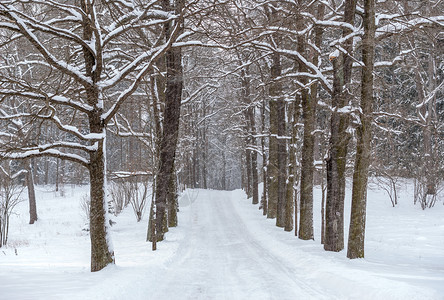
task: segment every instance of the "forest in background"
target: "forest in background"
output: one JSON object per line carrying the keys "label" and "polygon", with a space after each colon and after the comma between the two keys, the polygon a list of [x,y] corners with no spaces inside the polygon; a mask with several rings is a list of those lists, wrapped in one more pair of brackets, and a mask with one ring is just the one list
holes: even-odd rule
{"label": "forest in background", "polygon": [[[254,203],[260,203],[265,215],[287,231],[295,231],[299,239],[313,239],[313,185],[321,185],[323,192],[323,243],[326,251],[341,251],[344,246],[344,198],[346,177],[353,177],[352,214],[347,257],[364,257],[365,210],[367,182],[370,175],[388,193],[394,207],[397,203],[397,180],[410,177],[415,183],[414,201],[424,209],[433,207],[440,196],[444,174],[443,146],[444,74],[444,3],[440,1],[377,1],[373,0],[287,1],[108,1],[104,0],[28,1],[12,0],[0,2],[0,148],[3,195],[10,195],[13,182],[27,181],[32,224],[37,218],[36,202],[31,201],[33,184],[91,184],[90,219],[92,251],[92,271],[100,270],[115,259],[106,239],[107,228],[105,184],[116,186],[115,192],[134,189],[134,183],[152,181],[155,198],[151,202],[151,225],[147,235],[154,247],[168,227],[177,225],[177,190],[187,188],[244,189]],[[263,195],[257,191],[260,181],[266,186]],[[2,221],[6,220],[8,209],[2,209]]]}

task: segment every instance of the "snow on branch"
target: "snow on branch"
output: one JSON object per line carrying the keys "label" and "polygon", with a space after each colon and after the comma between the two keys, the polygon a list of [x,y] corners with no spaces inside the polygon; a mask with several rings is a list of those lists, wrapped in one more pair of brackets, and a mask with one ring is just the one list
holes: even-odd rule
{"label": "snow on branch", "polygon": [[14,12],[22,18],[22,22],[27,24],[32,29],[47,33],[57,37],[72,41],[88,49],[92,52],[93,50],[88,43],[83,40],[80,36],[76,35],[73,31],[53,26],[56,24],[59,23],[65,24],[68,22],[74,22],[78,23],[82,21],[79,17],[69,16],[64,18],[56,19],[52,19],[48,22],[38,22],[35,18],[31,18],[17,11]]}
{"label": "snow on branch", "polygon": [[61,120],[56,116],[52,116],[50,117],[46,117],[46,119],[48,119],[54,123],[61,131],[72,134],[80,139],[87,141],[93,141],[91,142],[103,140],[105,137],[105,133],[96,133],[82,134],[77,127],[70,125],[63,124]]}
{"label": "snow on branch", "polygon": [[[132,128],[131,123],[123,114],[118,113],[114,116],[112,120],[114,120],[109,125],[107,129],[113,133],[114,134],[120,137],[135,137],[140,139],[143,138],[150,138],[153,136],[149,133],[145,132],[137,132]],[[125,124],[121,124],[118,120],[117,117],[118,117],[123,120]],[[109,127],[115,127],[116,129],[117,130],[113,130]]]}
{"label": "snow on branch", "polygon": [[40,145],[33,147],[26,147],[22,149],[25,151],[38,150],[41,152],[46,151],[50,149],[61,148],[80,150],[87,152],[92,152],[97,150],[97,142],[95,143],[91,146],[83,145],[79,143],[67,142],[53,142],[55,143],[43,144],[45,145]]}
{"label": "snow on branch", "polygon": [[197,89],[189,96],[185,99],[182,100],[181,103],[183,105],[188,103],[192,101],[204,90],[209,88],[213,88],[216,89],[220,87],[213,84],[207,83],[201,86]]}
{"label": "snow on branch", "polygon": [[391,113],[380,111],[376,112],[373,112],[373,116],[375,117],[375,121],[376,121],[380,118],[386,117],[398,119],[412,123],[420,126],[424,126],[420,119],[415,118],[411,118],[403,116],[399,114]]}
{"label": "snow on branch", "polygon": [[54,104],[66,105],[85,113],[91,112],[94,109],[90,105],[74,100],[68,98],[60,95],[50,94],[45,95],[34,92],[23,91],[19,91],[11,89],[0,89],[0,95],[9,96],[18,96],[26,98],[38,100]]}
{"label": "snow on branch", "polygon": [[[109,89],[115,86],[124,79],[142,63],[146,60],[149,59],[148,65],[151,65],[154,59],[158,57],[165,49],[165,45],[159,47],[153,48],[148,51],[144,52],[137,57],[120,70],[115,70],[115,75],[110,79],[102,81],[98,83],[99,87],[105,90]],[[142,69],[146,69],[146,66],[142,68]]]}
{"label": "snow on branch", "polygon": [[18,171],[18,172],[11,174],[7,171],[6,171],[2,165],[0,165],[0,170],[3,175],[10,179],[14,179],[23,174],[29,173],[28,172],[28,171],[24,169]]}
{"label": "snow on branch", "polygon": [[123,171],[116,171],[111,173],[111,178],[112,180],[123,179],[127,179],[133,177],[149,177],[153,175],[153,173],[149,171],[137,171],[133,172]]}
{"label": "snow on branch", "polygon": [[21,160],[35,157],[39,157],[48,156],[70,161],[78,163],[88,168],[89,164],[89,160],[79,155],[70,153],[65,153],[55,149],[49,149],[42,151],[35,149],[27,151],[20,151],[20,149],[13,151],[12,150],[6,151],[0,148],[0,159],[8,159]]}
{"label": "snow on branch", "polygon": [[342,28],[351,30],[352,32],[357,31],[357,27],[356,29],[352,24],[345,22],[336,21],[328,20],[319,20],[315,18],[312,14],[301,12],[301,15],[306,17],[312,20],[312,22],[316,25],[331,28]]}
{"label": "snow on branch", "polygon": [[392,35],[396,34],[400,34],[424,27],[433,27],[444,28],[444,15],[433,17],[421,17],[415,18],[411,20],[405,20],[396,18],[390,19],[390,23],[380,27],[376,31],[376,39],[380,40]]}
{"label": "snow on branch", "polygon": [[425,97],[424,101],[416,106],[417,109],[420,109],[429,103],[436,95],[440,90],[444,88],[444,81],[442,81],[436,88]]}
{"label": "snow on branch", "polygon": [[55,0],[33,0],[33,3],[47,6],[51,6],[59,11],[63,11],[66,13],[73,15],[76,19],[81,20],[83,19],[81,18],[86,17],[86,16],[84,12],[80,7],[64,3],[53,1]]}
{"label": "snow on branch", "polygon": [[320,82],[324,88],[327,92],[331,93],[332,89],[333,89],[330,81],[327,79],[319,68],[309,61],[301,54],[297,51],[285,49],[278,48],[264,42],[254,41],[251,44],[261,49],[270,50],[278,53],[285,56],[295,58],[301,63],[305,65],[308,69],[312,71],[314,77],[318,78]]}
{"label": "snow on branch", "polygon": [[[109,31],[103,38],[103,47],[104,47],[113,40],[130,30],[145,28],[150,27],[156,25],[161,25],[174,20],[178,17],[176,15],[162,14],[158,11],[147,11],[143,12],[137,11],[132,11],[132,12],[119,18],[120,19],[104,29]],[[152,18],[154,19],[147,22],[148,21],[145,20]],[[157,2],[156,0],[151,3]],[[144,20],[144,22],[139,22]]]}
{"label": "snow on branch", "polygon": [[50,53],[48,49],[41,43],[39,39],[27,25],[24,19],[20,18],[16,9],[10,5],[0,3],[0,14],[4,15],[9,19],[14,22],[19,29],[20,34],[22,34],[39,52],[49,64],[63,73],[70,76],[80,83],[85,86],[92,86],[92,82],[91,79],[83,75],[79,69],[63,61],[58,60],[55,56]]}
{"label": "snow on branch", "polygon": [[[135,77],[132,83],[127,89],[123,91],[115,102],[108,111],[103,114],[102,118],[106,124],[110,121],[120,108],[124,101],[134,93],[137,89],[144,76],[148,73],[154,62],[163,54],[168,50],[176,39],[181,29],[181,26],[178,22],[174,27],[171,34],[170,38],[161,46],[154,48],[149,51],[144,53],[137,59],[132,62],[124,71],[119,73],[116,77],[119,78],[128,72],[136,67],[141,61],[147,59],[149,56],[149,59]],[[106,83],[101,86],[104,87],[110,87]],[[110,85],[115,85],[114,80],[112,80]]]}

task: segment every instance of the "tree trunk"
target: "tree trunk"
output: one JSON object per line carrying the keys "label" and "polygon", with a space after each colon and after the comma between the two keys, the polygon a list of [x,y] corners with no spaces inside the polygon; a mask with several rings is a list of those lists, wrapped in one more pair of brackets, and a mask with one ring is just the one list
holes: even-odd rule
{"label": "tree trunk", "polygon": [[168,200],[168,227],[176,227],[178,223],[177,215],[178,205],[178,199],[177,180],[173,170],[173,173],[170,179],[169,189]]}
{"label": "tree trunk", "polygon": [[252,204],[258,204],[259,202],[258,197],[258,183],[259,185],[258,178],[257,158],[257,153],[256,151],[252,151],[251,153],[252,173]]}
{"label": "tree trunk", "polygon": [[[427,172],[426,191],[426,195],[432,195],[436,196],[439,179],[439,168],[437,164],[438,158],[436,154],[438,152],[434,138],[434,133],[436,129],[435,124],[437,123],[436,106],[436,94],[432,96],[432,100],[427,102],[426,108],[427,112],[424,114],[426,117],[426,125],[424,128],[424,144],[425,164]],[[437,81],[438,75],[436,66],[435,55],[431,54],[429,60],[428,69],[429,87],[428,94],[433,92],[437,87]],[[429,202],[429,208],[434,202]]]}
{"label": "tree trunk", "polygon": [[36,205],[36,198],[35,193],[32,167],[31,162],[30,160],[26,160],[25,163],[25,167],[27,171],[26,178],[28,193],[29,203],[29,207],[30,219],[29,224],[34,224],[34,222],[38,220]]}
{"label": "tree trunk", "polygon": [[345,188],[346,157],[349,138],[348,134],[345,132],[348,122],[344,120],[342,116],[339,116],[337,112],[333,112],[331,124],[330,151],[327,161],[327,186],[326,209],[326,215],[325,240],[324,249],[330,251],[341,251],[344,247],[344,210]]}
{"label": "tree trunk", "polygon": [[[162,241],[164,238],[164,230],[165,214],[169,190],[170,181],[174,171],[174,163],[178,137],[180,113],[181,98],[183,82],[183,78],[181,60],[181,52],[180,48],[170,48],[165,55],[167,72],[165,99],[165,103],[163,123],[163,132],[160,144],[160,155],[156,187],[155,212],[155,225],[156,241]],[[168,23],[165,26],[165,36],[167,40],[171,37],[172,24]],[[183,0],[178,0],[174,3],[176,12],[180,12],[183,7]],[[171,3],[167,0],[163,0],[164,9],[168,11],[172,10]],[[182,22],[180,19],[176,22]]]}
{"label": "tree trunk", "polygon": [[363,22],[364,30],[364,35],[362,45],[362,56],[364,65],[362,69],[361,94],[361,113],[360,117],[361,123],[357,130],[357,146],[353,179],[352,202],[350,226],[349,233],[347,257],[351,259],[364,257],[364,246],[367,196],[368,171],[370,163],[371,151],[371,143],[372,135],[371,131],[372,119],[373,89],[374,51],[375,45],[375,0],[364,0],[364,18]]}
{"label": "tree trunk", "polygon": [[[257,158],[257,154],[256,147],[257,147],[256,140],[256,128],[254,114],[254,107],[249,107],[246,112],[247,116],[248,123],[249,129],[248,128],[249,134],[249,145],[246,146],[251,148],[250,152],[251,168],[251,186],[252,204],[258,204],[259,200],[258,199],[258,183],[259,185],[258,178]],[[248,99],[249,97],[249,91],[248,92]],[[249,84],[247,89],[249,90]]]}
{"label": "tree trunk", "polygon": [[45,159],[44,166],[44,185],[48,185],[49,183],[49,169],[50,159]]}
{"label": "tree trunk", "polygon": [[[203,164],[202,169],[202,173],[203,179],[202,177],[203,184],[203,188],[207,190],[207,180],[208,174],[207,170],[208,156],[208,143],[207,130],[206,119],[204,119],[202,131],[203,150],[202,153],[202,160]],[[204,117],[206,114],[206,110],[204,107]]]}
{"label": "tree trunk", "polygon": [[248,141],[250,139],[247,139],[246,145],[247,149],[245,151],[245,156],[246,174],[246,178],[245,189],[247,196],[247,198],[251,198],[252,196],[252,173],[251,154],[251,150],[248,149],[249,144]]}
{"label": "tree trunk", "polygon": [[[300,201],[300,217],[299,238],[305,240],[314,239],[313,224],[313,197],[314,161],[315,137],[313,133],[316,127],[316,118],[318,85],[315,83],[311,85],[310,90],[304,88],[301,92],[301,99],[303,114],[304,131],[302,151],[301,172]],[[315,30],[315,43],[318,48],[321,46],[323,30],[319,25]],[[306,50],[306,42],[303,36],[298,37],[298,51],[303,54]],[[317,9],[317,17],[322,20],[324,13],[324,5],[320,3]],[[313,56],[313,64],[318,66],[318,55]],[[299,72],[307,72],[306,67],[300,64]],[[307,79],[301,79],[302,84],[307,84]],[[303,24],[298,26],[303,29]]]}
{"label": "tree trunk", "polygon": [[58,192],[59,190],[59,171],[60,159],[56,158],[56,180],[55,185],[56,183],[55,191]]}
{"label": "tree trunk", "polygon": [[297,200],[295,187],[296,179],[296,149],[297,129],[296,125],[299,118],[299,96],[297,96],[294,102],[291,103],[291,109],[289,109],[289,113],[291,117],[291,122],[290,120],[291,127],[290,129],[291,139],[289,147],[288,181],[287,185],[286,200],[285,223],[284,231],[292,231],[294,226],[296,228],[295,230],[297,233],[297,223],[298,219],[297,214]]}
{"label": "tree trunk", "polygon": [[[349,122],[349,115],[339,110],[350,103],[350,87],[352,67],[352,58],[342,52],[339,56],[333,59],[333,88],[332,105],[333,109],[331,119],[331,132],[329,146],[329,153],[327,161],[327,184],[325,242],[324,249],[328,251],[341,251],[344,247],[344,211],[346,159],[350,135],[346,132]],[[344,19],[346,23],[353,24],[354,20],[356,4],[356,0],[346,0],[345,4]],[[353,42],[352,38],[348,38],[345,42],[343,47],[351,56],[353,51]],[[344,37],[349,35],[351,31],[348,28],[343,30]]]}
{"label": "tree trunk", "polygon": [[[278,209],[276,223],[277,227],[285,227],[286,205],[287,181],[287,155],[286,128],[286,109],[285,101],[280,97],[277,102],[277,107],[278,135],[277,139],[278,157]],[[293,208],[290,213],[293,214]]]}
{"label": "tree trunk", "polygon": [[155,207],[155,192],[156,180],[157,179],[153,178],[153,188],[152,192],[149,217],[148,224],[147,237],[146,241],[152,242],[153,244],[153,250],[155,250],[156,246],[156,242],[153,238],[155,237],[154,226],[154,221],[155,211],[154,213]]}
{"label": "tree trunk", "polygon": [[226,180],[226,161],[225,152],[223,152],[222,155],[223,162],[222,179],[222,189],[225,190],[227,189]]}
{"label": "tree trunk", "polygon": [[269,185],[268,184],[269,180],[268,173],[268,162],[266,150],[266,146],[265,144],[266,140],[264,136],[266,124],[265,123],[266,103],[264,98],[263,101],[261,109],[261,124],[262,128],[261,129],[262,133],[261,142],[262,154],[263,154],[262,158],[263,186],[263,193],[261,199],[261,207],[263,211],[263,215],[267,215],[268,209],[268,199],[267,195]]}
{"label": "tree trunk", "polygon": [[[90,228],[91,250],[91,271],[93,272],[101,270],[109,264],[114,263],[114,252],[110,245],[111,241],[107,232],[109,224],[107,218],[108,208],[105,194],[106,188],[105,180],[106,172],[105,154],[106,144],[106,129],[102,119],[103,107],[99,98],[100,96],[98,86],[86,87],[86,95],[88,104],[95,108],[88,114],[89,122],[89,131],[93,134],[100,134],[104,135],[102,140],[97,141],[97,150],[90,152],[90,161],[88,166],[90,179]],[[85,47],[82,48],[85,61],[85,70],[86,76],[90,78],[93,83],[97,82],[100,75],[101,70],[96,68],[96,60],[93,54]],[[86,40],[92,40],[93,32],[91,20],[87,16],[83,21],[83,38]],[[85,1],[81,3],[82,10],[86,12],[93,12],[92,4]]]}
{"label": "tree trunk", "polygon": [[[270,114],[270,126],[269,149],[268,176],[269,176],[268,197],[268,201],[267,218],[276,218],[277,216],[279,189],[279,184],[278,180],[279,174],[279,159],[278,134],[278,109],[277,98],[279,97],[281,90],[281,84],[277,82],[272,82],[269,91],[271,98],[269,102]],[[281,73],[280,55],[275,52],[272,56],[273,64],[271,68],[271,76],[272,80],[276,79]]]}
{"label": "tree trunk", "polygon": [[315,126],[315,116],[316,104],[314,103],[315,99],[311,99],[308,91],[304,90],[302,93],[302,102],[303,114],[304,130],[302,151],[301,172],[300,201],[300,215],[299,238],[305,240],[314,239],[313,226],[313,193],[314,151],[314,138],[313,133]]}
{"label": "tree trunk", "polygon": [[91,250],[91,271],[93,272],[101,270],[109,264],[114,262],[114,253],[109,244],[110,242],[107,232],[108,230],[108,226],[106,218],[107,210],[107,205],[105,195],[105,161],[104,152],[105,142],[100,140],[98,147],[98,149],[90,154],[90,163],[89,167],[90,179],[90,228]]}
{"label": "tree trunk", "polygon": [[[322,182],[321,187],[322,191],[321,198],[321,243],[322,245],[325,244],[325,190],[326,188],[324,186],[324,178],[322,178]],[[322,175],[323,177],[323,174]]]}

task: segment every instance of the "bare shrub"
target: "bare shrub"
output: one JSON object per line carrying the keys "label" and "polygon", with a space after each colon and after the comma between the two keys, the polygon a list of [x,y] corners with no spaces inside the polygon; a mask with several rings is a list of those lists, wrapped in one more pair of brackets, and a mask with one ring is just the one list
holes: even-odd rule
{"label": "bare shrub", "polygon": [[389,197],[392,205],[394,208],[398,203],[398,192],[397,192],[399,188],[398,180],[399,178],[395,176],[391,176],[390,174],[386,173],[381,173],[374,177],[373,176],[374,182],[377,186],[385,191]]}
{"label": "bare shrub", "polygon": [[110,213],[114,214],[116,217],[122,211],[127,204],[127,202],[126,198],[129,197],[125,194],[127,194],[125,186],[125,182],[121,180],[117,181],[113,181],[108,184],[108,189],[110,196]]}
{"label": "bare shrub", "polygon": [[147,180],[143,180],[139,181],[137,176],[132,177],[120,178],[110,183],[109,186],[110,200],[112,204],[112,213],[117,216],[128,204],[131,204],[137,220],[138,222],[141,221],[147,202],[147,198],[149,197],[149,188],[150,184]]}
{"label": "bare shrub", "polygon": [[430,208],[434,206],[438,199],[438,195],[439,195],[442,189],[440,186],[439,181],[435,179],[435,182],[432,184],[430,184],[429,180],[421,178],[414,178],[414,204],[420,203],[422,209]]}
{"label": "bare shrub", "polygon": [[147,202],[149,188],[149,183],[148,181],[144,181],[140,184],[135,180],[131,183],[133,192],[133,196],[130,200],[131,205],[135,214],[137,222],[141,221]]}
{"label": "bare shrub", "polygon": [[82,216],[84,217],[85,221],[85,223],[89,224],[90,214],[90,199],[89,194],[86,194],[82,196],[80,203],[81,210],[82,212]]}
{"label": "bare shrub", "polygon": [[9,220],[11,216],[16,205],[22,201],[21,195],[25,187],[17,184],[13,178],[4,176],[0,180],[0,247],[7,244],[8,239],[9,227]]}

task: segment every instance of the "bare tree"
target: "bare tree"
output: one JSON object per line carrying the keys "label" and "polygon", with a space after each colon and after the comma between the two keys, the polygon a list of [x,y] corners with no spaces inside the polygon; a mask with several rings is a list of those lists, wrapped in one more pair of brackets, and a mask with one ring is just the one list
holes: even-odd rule
{"label": "bare tree", "polygon": [[[181,57],[181,48],[169,48],[166,52],[166,79],[165,106],[163,120],[163,130],[160,142],[159,155],[159,164],[156,182],[156,193],[154,213],[155,221],[154,232],[153,249],[156,249],[155,243],[164,239],[164,232],[163,227],[168,196],[171,191],[168,187],[173,179],[175,155],[178,138],[181,100],[182,99],[183,77]],[[183,11],[185,3],[184,0],[177,0],[172,3],[166,0],[161,3],[165,11],[174,11],[178,17],[176,20],[165,23],[164,28],[164,37],[166,42],[177,39],[183,32]]]}
{"label": "bare tree", "polygon": [[[336,45],[344,50],[341,51],[337,50],[330,56],[333,63],[333,77],[332,110],[330,130],[331,130],[330,139],[329,152],[327,162],[327,185],[326,208],[326,221],[324,249],[330,251],[341,251],[344,247],[344,210],[345,188],[346,168],[347,154],[349,141],[351,136],[347,131],[349,124],[349,116],[343,108],[350,105],[352,94],[351,80],[353,57],[353,31],[350,27],[344,26],[342,35],[345,41],[343,45]],[[344,3],[343,22],[353,26],[355,18],[356,0],[346,0]]]}
{"label": "bare tree", "polygon": [[[2,107],[6,113],[2,120],[21,120],[23,129],[31,125],[53,123],[63,135],[59,135],[63,140],[57,139],[45,144],[39,144],[37,140],[24,140],[22,144],[17,144],[8,133],[3,135],[1,156],[5,158],[24,159],[41,156],[51,156],[81,164],[89,170],[91,205],[90,223],[91,249],[91,271],[98,271],[114,261],[114,253],[108,242],[108,223],[106,213],[105,182],[106,166],[105,162],[106,142],[106,127],[114,117],[122,105],[137,89],[153,65],[178,38],[179,27],[171,28],[171,38],[163,40],[156,31],[163,24],[177,19],[176,15],[160,11],[155,3],[144,4],[117,2],[97,2],[89,0],[71,4],[60,1],[22,1],[0,3],[1,29],[9,33],[9,42],[3,43],[1,51],[5,51],[17,41],[23,41],[27,44],[18,64],[6,66],[9,68],[19,68],[23,70],[22,74],[30,74],[34,67],[38,67],[42,70],[41,77],[12,77],[2,72],[0,94],[3,95]],[[137,45],[137,37],[141,30],[148,33],[152,42],[143,49]],[[14,108],[9,100],[13,97],[31,104],[17,114],[13,113]]]}
{"label": "bare tree", "polygon": [[375,33],[376,29],[375,22],[375,0],[364,0],[364,15],[363,20],[364,34],[362,44],[362,59],[363,63],[361,84],[360,123],[357,128],[357,134],[358,138],[353,179],[351,218],[348,243],[347,257],[352,259],[364,257],[364,246],[366,214],[368,172],[371,159],[372,125],[373,91],[374,54],[375,44]]}
{"label": "bare tree", "polygon": [[16,205],[22,201],[21,195],[23,191],[24,187],[20,185],[17,181],[18,176],[27,171],[23,170],[16,173],[11,173],[11,163],[9,160],[4,166],[0,166],[0,172],[2,173],[0,181],[0,247],[7,245],[9,230],[9,223],[10,217]]}

